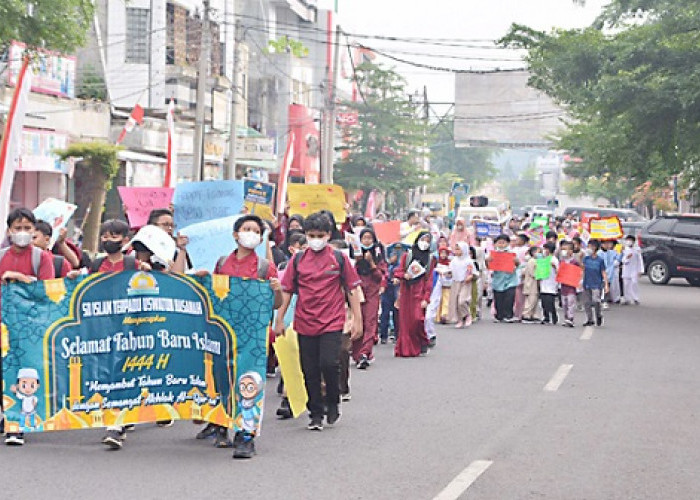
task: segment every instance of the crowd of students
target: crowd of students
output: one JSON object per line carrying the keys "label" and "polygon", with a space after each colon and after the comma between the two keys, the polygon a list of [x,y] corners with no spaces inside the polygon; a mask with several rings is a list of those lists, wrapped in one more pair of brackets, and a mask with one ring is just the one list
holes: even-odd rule
{"label": "crowd of students", "polygon": [[[350,365],[365,371],[374,363],[376,345],[392,344],[395,357],[419,357],[437,345],[436,324],[449,324],[461,330],[475,327],[475,323],[490,316],[495,322],[558,325],[574,328],[576,311],[585,311],[585,326],[603,324],[603,312],[611,303],[639,303],[638,281],[643,265],[634,237],[625,237],[622,243],[589,239],[583,225],[570,217],[551,220],[549,226],[538,229],[545,241],[532,243],[530,220],[513,218],[502,227],[502,233],[495,238],[479,237],[475,228],[458,217],[450,231],[442,221],[425,213],[411,212],[401,227],[399,240],[384,246],[372,229],[372,221],[357,215],[337,224],[332,213],[323,211],[307,217],[284,215],[269,224],[253,214],[240,216],[232,229],[237,250],[225,249],[214,270],[192,270],[187,250],[188,238],[175,233],[172,210],[154,210],[146,226],[134,235],[125,221],[109,219],[100,226],[100,255],[91,261],[63,231],[51,249],[52,228],[25,209],[14,210],[7,219],[9,247],[0,251],[0,277],[3,283],[52,279],[58,277],[74,278],[80,274],[141,269],[146,271],[210,273],[267,280],[274,293],[276,316],[271,321],[271,336],[284,336],[291,325],[298,334],[301,366],[308,395],[309,430],[319,431],[341,419],[340,403],[350,401]],[[240,431],[230,440],[226,428],[208,424],[196,435],[199,440],[213,437],[216,447],[234,447],[234,458],[251,458],[255,453],[254,432]],[[171,259],[160,259],[141,235],[142,231],[164,231],[172,238],[175,250]],[[558,283],[556,270],[564,263],[583,268],[583,278],[577,287]],[[122,448],[126,427],[109,427],[102,442],[113,450]],[[511,271],[488,269],[497,252],[513,253],[515,268]],[[290,419],[291,411],[281,380],[277,391],[283,396],[277,416]],[[538,276],[536,263],[546,257],[552,268],[547,277]],[[23,445],[23,435],[6,435],[6,444]],[[274,353],[271,349],[267,375],[275,374]],[[267,244],[267,258],[259,258],[254,249]],[[284,320],[293,310],[293,321]]]}

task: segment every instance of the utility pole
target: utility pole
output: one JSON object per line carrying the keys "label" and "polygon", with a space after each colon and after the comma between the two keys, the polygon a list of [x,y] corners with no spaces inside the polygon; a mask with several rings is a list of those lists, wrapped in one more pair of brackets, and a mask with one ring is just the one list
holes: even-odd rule
{"label": "utility pole", "polygon": [[238,109],[238,95],[240,90],[238,84],[240,67],[239,54],[239,45],[242,40],[241,26],[239,21],[236,21],[234,31],[233,66],[231,86],[229,145],[227,169],[225,179],[236,179],[236,147],[237,139],[236,128]]}
{"label": "utility pole", "polygon": [[203,180],[204,176],[204,151],[205,125],[206,97],[206,90],[209,71],[209,64],[211,44],[209,20],[210,10],[210,0],[203,0],[202,26],[200,40],[200,49],[198,69],[198,76],[196,98],[195,123],[193,150],[193,161],[195,180]]}
{"label": "utility pole", "polygon": [[324,146],[322,153],[321,183],[328,184],[333,184],[333,167],[335,152],[334,146],[336,113],[337,82],[339,70],[339,54],[341,30],[340,26],[336,26],[336,30],[333,65],[333,79],[330,83],[330,95],[328,104]]}

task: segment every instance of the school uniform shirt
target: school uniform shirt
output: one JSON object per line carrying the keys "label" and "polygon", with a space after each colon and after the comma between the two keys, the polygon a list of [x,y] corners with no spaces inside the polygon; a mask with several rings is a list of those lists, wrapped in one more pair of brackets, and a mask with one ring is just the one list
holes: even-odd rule
{"label": "school uniform shirt", "polygon": [[[234,250],[228,257],[220,267],[217,263],[214,273],[226,275],[233,277],[258,279],[258,256],[253,252],[242,259],[237,258],[237,250]],[[265,279],[269,280],[278,276],[277,270],[273,262],[270,261]]]}
{"label": "school uniform shirt", "polygon": [[605,263],[601,257],[584,256],[583,261],[584,270],[583,287],[585,289],[603,289],[603,272],[605,272]]}
{"label": "school uniform shirt", "polygon": [[125,268],[124,265],[124,260],[123,256],[119,261],[114,262],[110,261],[106,256],[102,262],[97,272],[109,273],[123,272]]}
{"label": "school uniform shirt", "polygon": [[638,247],[626,247],[623,251],[621,260],[622,266],[621,275],[623,279],[630,279],[638,277],[639,274],[643,272],[643,260]]}
{"label": "school uniform shirt", "polygon": [[559,261],[555,256],[551,256],[551,263],[552,269],[548,278],[540,280],[540,293],[545,294],[556,294],[558,291],[559,285],[556,281],[556,276],[558,269],[559,265]]}
{"label": "school uniform shirt", "polygon": [[346,319],[345,304],[345,290],[354,290],[362,282],[347,256],[343,255],[344,262],[342,278],[333,247],[328,246],[319,252],[315,252],[310,249],[306,249],[297,263],[292,259],[286,269],[281,284],[284,292],[297,294],[298,298],[296,305],[294,320],[294,328],[300,335],[311,336],[318,336],[328,332],[342,331]]}

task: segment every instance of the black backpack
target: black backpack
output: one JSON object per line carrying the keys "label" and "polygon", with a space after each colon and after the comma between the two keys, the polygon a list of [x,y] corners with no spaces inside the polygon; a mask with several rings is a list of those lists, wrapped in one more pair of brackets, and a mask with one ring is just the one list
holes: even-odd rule
{"label": "black backpack", "polygon": [[[124,255],[124,271],[137,270],[136,258],[132,255]],[[90,272],[95,273],[99,272],[99,270],[106,257],[102,256],[95,259],[92,263],[90,267]]]}

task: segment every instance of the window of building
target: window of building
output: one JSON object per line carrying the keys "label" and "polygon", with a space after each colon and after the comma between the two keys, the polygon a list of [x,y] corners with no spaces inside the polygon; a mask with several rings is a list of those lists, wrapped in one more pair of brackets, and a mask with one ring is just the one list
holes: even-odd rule
{"label": "window of building", "polygon": [[149,63],[150,57],[150,9],[126,7],[126,45],[125,62],[130,63],[145,64]]}

